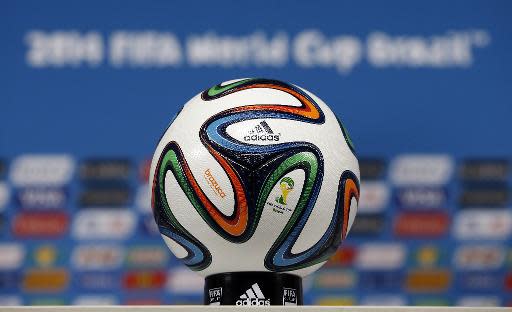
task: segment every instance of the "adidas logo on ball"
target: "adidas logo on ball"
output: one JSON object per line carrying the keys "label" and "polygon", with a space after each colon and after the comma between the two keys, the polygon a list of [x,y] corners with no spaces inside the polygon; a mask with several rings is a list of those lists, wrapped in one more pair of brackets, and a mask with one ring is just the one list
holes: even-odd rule
{"label": "adidas logo on ball", "polygon": [[246,292],[240,296],[240,299],[236,301],[236,305],[239,306],[266,306],[270,305],[270,299],[266,299],[257,283],[254,283]]}
{"label": "adidas logo on ball", "polygon": [[244,141],[248,142],[249,141],[279,141],[280,139],[280,132],[279,134],[275,134],[266,121],[262,121],[252,129],[248,132],[248,134],[244,136]]}

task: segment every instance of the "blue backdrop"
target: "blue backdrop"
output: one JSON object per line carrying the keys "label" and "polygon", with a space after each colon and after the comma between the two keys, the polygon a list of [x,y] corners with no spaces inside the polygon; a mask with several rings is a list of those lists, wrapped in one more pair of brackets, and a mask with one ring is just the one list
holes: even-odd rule
{"label": "blue backdrop", "polygon": [[[0,304],[78,303],[178,303],[199,301],[201,284],[171,257],[164,256],[165,246],[151,230],[151,216],[143,194],[147,164],[159,137],[174,114],[193,95],[221,81],[245,77],[269,77],[301,85],[321,97],[344,122],[356,146],[370,195],[362,205],[360,224],[329,268],[310,279],[307,302],[322,304],[433,304],[508,305],[512,303],[510,178],[512,97],[511,91],[512,5],[509,1],[359,1],[355,2],[259,1],[174,2],[164,1],[54,1],[1,1],[0,6],[0,91],[0,248]],[[101,207],[123,221],[118,237],[107,232],[112,223],[94,224],[100,233],[95,239],[78,234],[82,220],[98,220]],[[92,248],[81,253],[79,246],[113,244],[120,252],[108,252]],[[381,267],[370,260],[380,251],[389,256],[389,267]],[[153,251],[149,260],[136,258],[145,246]],[[411,221],[418,227],[406,227]]]}

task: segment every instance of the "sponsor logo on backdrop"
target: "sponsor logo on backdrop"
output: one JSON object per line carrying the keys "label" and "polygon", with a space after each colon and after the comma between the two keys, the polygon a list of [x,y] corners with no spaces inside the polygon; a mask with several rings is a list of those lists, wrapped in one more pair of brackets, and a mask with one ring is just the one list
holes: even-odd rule
{"label": "sponsor logo on backdrop", "polygon": [[387,184],[383,182],[361,182],[361,196],[358,205],[358,213],[375,213],[382,212],[388,203],[390,193],[389,188]]}
{"label": "sponsor logo on backdrop", "polygon": [[22,282],[22,286],[25,292],[50,292],[52,293],[61,292],[67,288],[70,279],[68,271],[64,269],[30,269],[26,271],[25,270]]}
{"label": "sponsor logo on backdrop", "polygon": [[386,164],[383,159],[373,158],[360,158],[359,161],[360,172],[361,180],[363,181],[379,179],[384,177],[384,175]]}
{"label": "sponsor logo on backdrop", "polygon": [[356,254],[356,248],[352,246],[342,244],[344,245],[340,246],[334,255],[330,257],[329,261],[326,263],[326,267],[344,267],[352,265],[354,261]]}
{"label": "sponsor logo on backdrop", "polygon": [[456,269],[485,270],[498,269],[504,264],[506,255],[504,246],[496,245],[469,245],[465,246],[459,246],[454,253],[454,257],[453,261]]}
{"label": "sponsor logo on backdrop", "polygon": [[222,297],[222,287],[216,287],[218,288],[213,288],[208,290],[209,298],[209,305],[220,305]]}
{"label": "sponsor logo on backdrop", "polygon": [[456,303],[457,306],[478,307],[496,307],[500,306],[500,301],[499,297],[491,295],[482,295],[478,296],[474,295],[476,296],[464,296],[458,299]]}
{"label": "sponsor logo on backdrop", "polygon": [[429,154],[420,155],[404,155],[396,157],[391,163],[390,168],[390,176],[391,180],[394,184],[399,186],[420,185],[445,185],[452,176],[454,168],[454,160],[448,155],[427,155]]}
{"label": "sponsor logo on backdrop", "polygon": [[417,248],[410,253],[412,258],[411,261],[414,266],[418,266],[424,268],[429,268],[434,267],[439,265],[445,257],[445,251],[435,246],[430,245],[426,245]]}
{"label": "sponsor logo on backdrop", "polygon": [[5,176],[6,170],[6,166],[7,168],[5,160],[1,159],[0,160],[0,179],[3,180]]}
{"label": "sponsor logo on backdrop", "polygon": [[26,251],[24,245],[17,243],[2,243],[0,246],[0,270],[11,270],[19,268],[22,265],[25,258]]}
{"label": "sponsor logo on backdrop", "polygon": [[154,245],[155,246],[148,245],[132,246],[127,250],[126,259],[126,265],[129,267],[147,268],[156,267],[164,267],[166,264],[169,257],[169,251],[165,247]]}
{"label": "sponsor logo on backdrop", "polygon": [[351,236],[359,237],[374,236],[380,235],[383,232],[385,224],[385,219],[384,215],[380,214],[364,214],[358,215],[355,219],[350,231]]}
{"label": "sponsor logo on backdrop", "polygon": [[511,291],[512,289],[512,272],[510,272],[506,274],[504,284],[506,290]]}
{"label": "sponsor logo on backdrop", "polygon": [[19,187],[28,186],[33,186],[37,185],[42,186],[60,186],[68,183],[72,178],[75,162],[71,156],[67,155],[24,155],[15,159],[12,163],[10,173],[10,179],[14,185]]}
{"label": "sponsor logo on backdrop", "polygon": [[359,284],[364,286],[365,291],[379,291],[383,292],[388,291],[396,291],[400,289],[403,285],[403,274],[398,271],[374,271],[370,272],[361,272],[359,276]]}
{"label": "sponsor logo on backdrop", "polygon": [[314,305],[321,306],[352,306],[356,304],[356,300],[354,297],[350,296],[342,296],[338,295],[336,296],[332,296],[328,295],[330,296],[324,296],[318,297],[313,300],[314,304]]}
{"label": "sponsor logo on backdrop", "polygon": [[209,168],[204,171],[204,177],[210,187],[214,192],[216,195],[222,198],[223,198],[227,195],[225,193],[211,172]]}
{"label": "sponsor logo on backdrop", "polygon": [[16,215],[12,223],[12,231],[15,236],[21,238],[53,238],[62,236],[68,232],[69,216],[63,212],[23,212]]}
{"label": "sponsor logo on backdrop", "polygon": [[119,186],[117,187],[94,187],[86,189],[81,192],[79,196],[79,205],[83,207],[124,207],[130,205],[131,203],[132,192],[130,188],[125,186]]}
{"label": "sponsor logo on backdrop", "polygon": [[240,295],[239,300],[235,301],[235,305],[240,306],[269,306],[270,304],[270,299],[266,299],[259,286],[256,282],[250,288],[246,290],[244,294]]}
{"label": "sponsor logo on backdrop", "polygon": [[0,306],[19,306],[23,304],[21,297],[16,295],[0,295]]}
{"label": "sponsor logo on backdrop", "polygon": [[421,294],[419,298],[413,298],[411,301],[413,306],[434,306],[438,307],[447,306],[451,305],[451,301],[449,299],[442,297],[442,293],[439,297],[435,296],[427,295],[429,296],[422,296]]}
{"label": "sponsor logo on backdrop", "polygon": [[462,181],[471,182],[488,182],[493,181],[506,182],[509,174],[510,166],[508,160],[504,159],[472,159],[472,160],[464,160],[459,169],[459,176]]}
{"label": "sponsor logo on backdrop", "polygon": [[477,188],[473,187],[462,190],[459,198],[459,202],[460,206],[465,207],[503,207],[508,204],[509,198],[509,191],[505,185],[498,187],[493,187]]}
{"label": "sponsor logo on backdrop", "polygon": [[323,269],[316,273],[313,278],[313,288],[316,289],[349,289],[353,288],[357,282],[357,277],[355,272],[351,270],[327,269]]}
{"label": "sponsor logo on backdrop", "polygon": [[33,306],[60,306],[69,304],[65,300],[58,297],[49,297],[46,295],[43,297],[32,297],[28,303],[28,305]]}
{"label": "sponsor logo on backdrop", "polygon": [[465,273],[460,273],[457,285],[458,289],[469,292],[476,291],[494,291],[501,288],[503,284],[503,275],[491,272],[467,272]]}
{"label": "sponsor logo on backdrop", "polygon": [[55,187],[27,187],[18,189],[15,193],[15,198],[18,206],[24,209],[37,210],[46,210],[61,209],[66,207],[68,200],[68,195],[67,191],[63,188]]}
{"label": "sponsor logo on backdrop", "polygon": [[103,245],[96,244],[94,245],[79,245],[72,251],[71,262],[75,269],[84,270],[110,270],[119,268],[123,262],[125,250],[121,246],[109,244]]}
{"label": "sponsor logo on backdrop", "polygon": [[403,296],[399,295],[369,295],[363,297],[360,302],[360,305],[375,306],[403,306],[407,304],[406,300]]}
{"label": "sponsor logo on backdrop", "polygon": [[125,289],[134,290],[132,289],[143,290],[152,290],[159,289],[163,288],[166,283],[167,274],[163,271],[159,270],[153,271],[155,270],[144,270],[140,271],[130,271],[125,273],[122,279],[122,284]]}
{"label": "sponsor logo on backdrop", "polygon": [[441,209],[445,207],[447,203],[447,192],[445,188],[437,187],[402,187],[395,190],[394,196],[396,204],[399,208],[415,210],[426,210]]}
{"label": "sponsor logo on backdrop", "polygon": [[54,266],[59,259],[61,255],[59,254],[63,252],[62,248],[58,250],[52,245],[44,244],[34,248],[31,253],[31,257],[33,262],[37,267],[46,268]]}
{"label": "sponsor logo on backdrop", "polygon": [[79,169],[79,178],[83,181],[114,181],[127,180],[130,176],[132,172],[132,165],[130,161],[126,159],[94,159],[92,160],[87,160],[81,163]]}
{"label": "sponsor logo on backdrop", "polygon": [[97,31],[79,32],[73,30],[61,29],[49,32],[38,29],[31,29],[25,35],[24,40],[27,45],[26,60],[27,66],[35,68],[78,68],[82,67],[95,68],[105,65],[116,69],[129,68],[136,69],[214,66],[225,68],[253,66],[279,68],[292,63],[302,68],[317,68],[334,69],[341,74],[348,74],[364,62],[377,69],[393,67],[404,68],[470,68],[474,63],[474,49],[488,46],[491,39],[488,31],[480,29],[452,30],[428,36],[404,34],[389,34],[379,30],[370,31],[365,37],[345,34],[331,36],[314,29],[305,29],[293,35],[283,31],[268,33],[258,30],[245,34],[219,34],[210,29],[202,33],[190,34],[182,38],[171,32],[154,30],[117,30],[104,36]]}
{"label": "sponsor logo on backdrop", "polygon": [[512,212],[504,209],[497,209],[493,210],[485,209],[477,209],[473,210],[467,210],[461,211],[456,214],[453,229],[454,236],[459,239],[507,239],[512,232]]}
{"label": "sponsor logo on backdrop", "polygon": [[169,292],[177,294],[190,295],[196,295],[201,294],[203,289],[204,283],[204,279],[196,273],[184,267],[179,266],[172,269],[168,272],[167,284],[166,287]]}
{"label": "sponsor logo on backdrop", "polygon": [[6,205],[9,203],[10,197],[10,190],[6,183],[0,182],[0,211],[2,211],[4,210]]}
{"label": "sponsor logo on backdrop", "polygon": [[445,291],[450,287],[452,278],[450,271],[442,269],[431,269],[429,270],[423,269],[419,270],[413,270],[409,271],[406,277],[405,285],[407,290],[411,292],[424,293],[430,293],[441,292]]}
{"label": "sponsor logo on backdrop", "polygon": [[121,209],[106,209],[102,210],[98,209],[91,209],[80,211],[76,214],[72,229],[72,236],[77,239],[124,239],[130,236],[134,230],[136,222],[136,217],[133,211]]}
{"label": "sponsor logo on backdrop", "polygon": [[406,249],[403,244],[395,243],[364,243],[359,246],[355,261],[355,265],[358,269],[365,270],[388,270],[397,269],[403,266],[406,258]]}
{"label": "sponsor logo on backdrop", "polygon": [[433,238],[440,237],[446,234],[448,230],[450,222],[450,219],[449,215],[443,212],[402,212],[397,215],[394,224],[394,232],[396,236],[406,238],[406,237],[415,238]]}
{"label": "sponsor logo on backdrop", "polygon": [[[149,298],[143,297],[145,298],[127,298],[123,303],[123,305],[133,305],[137,306],[146,305],[162,305],[163,301],[159,298]],[[193,303],[188,303],[191,304]]]}
{"label": "sponsor logo on backdrop", "polygon": [[111,291],[112,289],[116,289],[120,287],[120,278],[112,272],[88,272],[75,274],[74,275],[73,279],[76,280],[76,286],[84,290],[90,290],[97,291],[106,290]]}
{"label": "sponsor logo on backdrop", "polygon": [[0,271],[0,288],[3,292],[17,290],[20,284],[20,280],[19,273],[18,271]]}
{"label": "sponsor logo on backdrop", "polygon": [[119,304],[119,303],[118,299],[114,296],[110,295],[81,295],[77,297],[72,301],[73,306],[74,305],[83,306],[96,306],[115,305]]}

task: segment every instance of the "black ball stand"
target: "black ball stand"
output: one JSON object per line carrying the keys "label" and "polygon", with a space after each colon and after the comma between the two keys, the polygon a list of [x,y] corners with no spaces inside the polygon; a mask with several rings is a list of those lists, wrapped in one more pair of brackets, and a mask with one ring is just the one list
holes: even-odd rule
{"label": "black ball stand", "polygon": [[286,305],[303,305],[302,278],[298,276],[286,273],[262,272],[230,272],[211,275],[205,278],[204,297],[204,305],[226,305],[249,306]]}

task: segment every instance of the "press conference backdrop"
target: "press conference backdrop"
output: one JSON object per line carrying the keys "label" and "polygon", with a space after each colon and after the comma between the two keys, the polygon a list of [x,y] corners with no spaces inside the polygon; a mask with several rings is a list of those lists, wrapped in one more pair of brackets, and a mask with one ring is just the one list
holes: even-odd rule
{"label": "press conference backdrop", "polygon": [[512,305],[512,216],[510,195],[512,148],[512,76],[512,4],[508,1],[213,1],[1,1],[0,6],[0,178],[0,304],[200,304],[203,280],[187,269],[167,250],[153,223],[147,189],[149,160],[159,137],[175,113],[191,96],[222,81],[245,77],[267,77],[293,82],[316,93],[335,111],[351,134],[360,160],[362,185],[359,213],[347,241],[325,267],[305,281],[306,304],[431,305]]}

